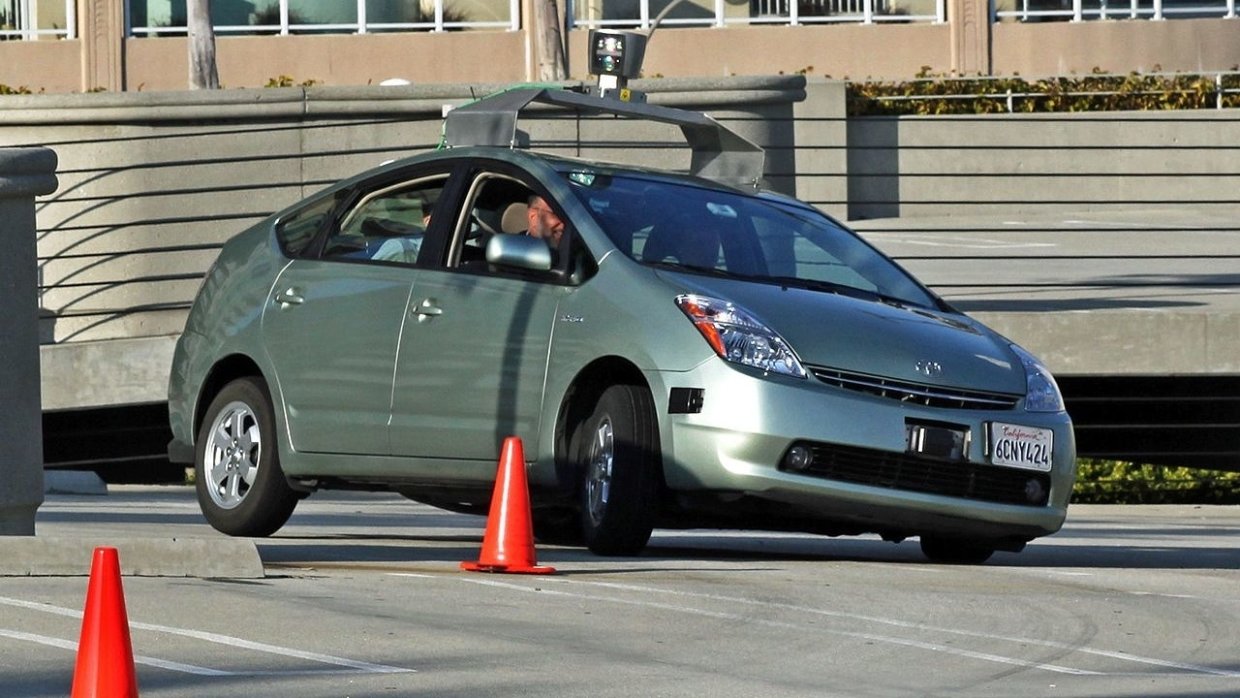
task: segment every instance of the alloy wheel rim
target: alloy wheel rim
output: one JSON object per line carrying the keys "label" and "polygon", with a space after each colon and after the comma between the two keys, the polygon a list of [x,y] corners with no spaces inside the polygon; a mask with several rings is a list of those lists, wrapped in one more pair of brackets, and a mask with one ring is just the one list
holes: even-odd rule
{"label": "alloy wheel rim", "polygon": [[218,414],[213,422],[205,445],[204,474],[207,479],[206,489],[215,504],[224,509],[231,509],[241,504],[252,487],[257,477],[262,450],[262,436],[256,415],[249,405],[242,402],[233,402],[226,405]]}
{"label": "alloy wheel rim", "polygon": [[606,512],[610,494],[614,456],[614,433],[610,418],[604,418],[599,424],[593,436],[590,454],[589,469],[587,474],[586,489],[588,512],[592,523],[597,526],[601,523]]}

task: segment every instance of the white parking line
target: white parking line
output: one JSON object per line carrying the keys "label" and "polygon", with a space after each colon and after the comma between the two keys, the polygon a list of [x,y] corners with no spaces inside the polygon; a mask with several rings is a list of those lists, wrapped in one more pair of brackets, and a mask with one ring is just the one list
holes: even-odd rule
{"label": "white parking line", "polygon": [[[230,672],[191,665],[148,657],[135,655],[134,660],[135,664],[146,665],[183,673],[206,676],[236,676],[236,672]],[[49,646],[74,652],[78,650],[78,643],[62,639],[0,628],[0,637],[2,637]]]}
{"label": "white parking line", "polygon": [[[792,604],[705,593],[680,591],[646,586],[607,582],[572,580],[564,578],[548,577],[540,579],[542,587],[534,588],[508,583],[467,578],[458,579],[471,583],[536,593],[551,594],[673,611],[702,616],[761,623],[773,627],[804,628],[796,623],[756,620],[748,616],[661,603],[549,590],[545,585],[593,586],[645,594],[658,594],[769,608],[878,624],[924,632],[956,635],[986,640],[1037,646],[1199,674],[1240,679],[1240,671],[1141,656],[1119,651],[1089,648],[1051,640],[976,632],[882,617],[848,613]],[[912,647],[990,661],[1077,675],[1117,675],[1119,672],[1100,672],[1035,662],[987,653],[981,653],[896,637],[825,629],[814,625],[815,630],[843,636]],[[440,578],[435,575],[393,573],[394,576]]]}
{"label": "white parking line", "polygon": [[[529,587],[516,584],[483,579],[460,577],[459,581],[480,585],[526,592],[644,607],[730,621],[735,621],[796,630],[803,630],[807,626],[797,623],[758,619],[740,614],[708,610],[686,606],[588,594]],[[980,652],[903,638],[866,633],[825,629],[814,625],[814,630],[840,636],[868,641],[922,649],[930,651],[1027,668],[1040,669],[1057,673],[1076,675],[1103,675],[1102,673]],[[394,576],[432,578],[442,578],[437,576],[411,573],[390,573]],[[615,585],[621,588],[625,585]]]}
{"label": "white parking line", "polygon": [[[154,624],[129,621],[130,630],[143,630],[170,634],[213,643],[342,667],[349,673],[389,674],[394,673],[416,673],[414,669],[377,664],[246,640],[241,638],[201,631]],[[135,662],[186,673],[216,676],[304,674],[325,672],[300,670],[289,672],[231,672],[209,669],[152,658],[135,656]],[[29,610],[81,619],[82,611],[47,604],[0,596],[0,604]],[[78,643],[0,629],[0,635],[75,650]]]}
{"label": "white parking line", "polygon": [[[1066,643],[1034,638],[1008,636],[949,628],[887,618],[848,613],[782,603],[761,601],[743,598],[693,592],[687,592],[616,583],[561,580],[573,584],[591,585],[644,593],[657,593],[699,598],[740,604],[762,606],[790,610],[822,616],[843,618],[930,632],[951,634],[989,640],[1033,645],[1078,652],[1131,662],[1198,673],[1235,678],[1240,678],[1240,671],[1221,669],[1205,666],[1139,656],[1124,652],[1087,648]],[[1099,672],[1083,672],[1093,674]]]}

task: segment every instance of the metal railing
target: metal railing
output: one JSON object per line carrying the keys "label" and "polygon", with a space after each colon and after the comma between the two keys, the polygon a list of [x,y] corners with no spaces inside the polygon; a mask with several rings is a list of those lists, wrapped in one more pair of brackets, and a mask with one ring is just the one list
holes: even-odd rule
{"label": "metal railing", "polygon": [[[377,21],[368,14],[367,0],[340,3],[336,9],[354,7],[352,21],[315,22],[301,15],[296,8],[290,8],[290,0],[279,0],[268,7],[278,9],[278,13],[251,14],[247,24],[231,23],[216,24],[213,29],[220,34],[258,34],[281,35],[317,33],[346,33],[361,34],[400,31],[426,31],[439,32],[467,29],[500,29],[514,32],[520,29],[520,0],[496,0],[493,4],[497,9],[506,7],[508,17],[489,20],[470,20],[453,8],[450,0],[432,0],[433,9],[425,13],[419,12],[407,18],[413,21]],[[127,35],[136,36],[184,35],[187,30],[184,17],[171,17],[166,22],[154,23],[148,17],[145,25],[134,25],[134,12],[126,12]]]}
{"label": "metal railing", "polygon": [[[63,0],[63,5],[52,0],[0,0],[0,40],[35,40],[45,38],[72,39],[77,37],[75,0]],[[48,8],[57,8],[62,10],[63,18],[58,15],[50,20],[45,14]]]}
{"label": "metal railing", "polygon": [[992,21],[1040,22],[1045,21],[1071,21],[1135,19],[1160,20],[1178,18],[1236,18],[1236,0],[1131,0],[1116,2],[1105,0],[1016,0],[1016,7],[1001,9],[1000,4],[1010,4],[999,0],[991,0]]}
{"label": "metal railing", "polygon": [[[770,24],[795,26],[811,24],[842,23],[873,24],[877,23],[946,22],[946,0],[916,0],[902,3],[891,0],[750,0],[747,12],[738,10],[722,0],[706,0],[705,2],[689,3],[661,21],[660,26],[715,26]],[[652,8],[652,0],[639,0],[635,13],[625,17],[617,17],[606,11],[606,4],[597,0],[566,0],[566,9],[570,28],[593,28],[608,27],[650,29],[658,6]]]}

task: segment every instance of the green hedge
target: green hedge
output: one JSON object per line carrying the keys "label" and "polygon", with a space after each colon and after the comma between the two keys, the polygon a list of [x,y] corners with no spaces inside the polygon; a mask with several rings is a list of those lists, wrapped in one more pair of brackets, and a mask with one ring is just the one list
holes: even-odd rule
{"label": "green hedge", "polygon": [[932,74],[924,67],[914,80],[847,83],[848,113],[854,116],[885,115],[932,115],[1005,113],[1009,111],[1016,113],[1208,109],[1219,107],[1219,87],[1223,87],[1222,106],[1226,108],[1240,107],[1240,92],[1225,92],[1240,89],[1240,73],[1223,74],[1216,82],[1216,75],[1184,74],[1147,74],[1111,75],[1096,71],[1092,75],[1057,77],[1031,81],[1019,77],[1003,78],[955,78]]}
{"label": "green hedge", "polygon": [[1081,459],[1078,463],[1078,474],[1072,499],[1073,503],[1176,504],[1240,504],[1240,472],[1218,471],[1138,464],[1128,462]]}

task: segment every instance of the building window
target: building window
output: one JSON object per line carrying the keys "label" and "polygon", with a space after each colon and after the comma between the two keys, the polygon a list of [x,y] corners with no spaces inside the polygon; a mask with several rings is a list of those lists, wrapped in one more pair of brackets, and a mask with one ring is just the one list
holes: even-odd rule
{"label": "building window", "polygon": [[[822,23],[940,22],[946,21],[945,0],[688,0],[675,6],[660,22],[660,27],[689,26],[721,26],[743,24],[775,24],[792,25]],[[649,28],[671,0],[568,0],[573,25],[579,27],[622,27]]]}
{"label": "building window", "polygon": [[[519,30],[519,0],[212,0],[212,20],[216,34],[277,35],[329,33],[368,33],[402,31],[445,31],[479,29]],[[141,37],[184,35],[186,31],[186,0],[128,0],[128,22],[131,35]]]}
{"label": "building window", "polygon": [[74,0],[0,0],[0,40],[30,40],[76,38],[76,12]]}

